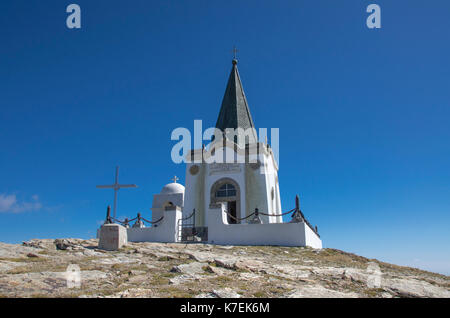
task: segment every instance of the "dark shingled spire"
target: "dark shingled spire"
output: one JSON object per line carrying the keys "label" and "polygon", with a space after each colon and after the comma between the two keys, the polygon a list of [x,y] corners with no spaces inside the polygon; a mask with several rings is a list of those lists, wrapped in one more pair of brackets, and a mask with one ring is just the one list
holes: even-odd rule
{"label": "dark shingled spire", "polygon": [[[233,58],[232,64],[233,64],[231,72],[223,99],[218,119],[216,125],[217,128],[224,132],[226,128],[231,128],[235,129],[239,127],[244,129],[255,128],[244,92],[237,67],[237,60]],[[257,139],[255,134],[254,136],[255,140]]]}

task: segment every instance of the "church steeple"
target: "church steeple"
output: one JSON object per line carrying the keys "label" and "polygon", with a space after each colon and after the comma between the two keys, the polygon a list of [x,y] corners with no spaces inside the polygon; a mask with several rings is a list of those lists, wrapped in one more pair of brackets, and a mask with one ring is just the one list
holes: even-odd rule
{"label": "church steeple", "polygon": [[[242,128],[245,130],[249,128],[255,128],[244,92],[237,66],[237,61],[235,57],[232,61],[232,69],[228,81],[225,93],[223,99],[219,115],[217,120],[216,127],[224,133],[226,128]],[[254,140],[257,140],[256,136],[254,135]]]}

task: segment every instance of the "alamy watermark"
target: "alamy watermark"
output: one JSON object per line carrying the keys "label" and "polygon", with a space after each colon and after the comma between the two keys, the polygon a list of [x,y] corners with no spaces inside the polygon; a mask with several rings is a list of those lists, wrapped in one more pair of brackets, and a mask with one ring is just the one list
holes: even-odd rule
{"label": "alamy watermark", "polygon": [[71,289],[74,288],[80,288],[81,286],[81,272],[80,267],[76,264],[69,264],[67,268],[65,274],[66,281],[67,285],[67,288]]}
{"label": "alamy watermark", "polygon": [[[81,7],[77,4],[69,4],[66,9],[66,13],[70,13],[69,14],[66,19],[66,24],[67,28],[72,29],[81,29]],[[377,4],[371,4],[367,6],[366,12],[371,14],[367,17],[366,24],[369,29],[381,29],[381,7]]]}
{"label": "alamy watermark", "polygon": [[[260,128],[258,131],[254,128],[242,129],[244,128],[228,128],[223,131],[214,127],[203,130],[202,120],[194,120],[194,129],[192,134],[190,130],[183,127],[179,127],[173,130],[171,134],[171,140],[178,141],[172,148],[171,153],[171,159],[175,164],[186,163],[257,163],[260,157],[265,154],[272,154],[275,160],[279,165],[279,128],[270,128],[270,147],[268,141],[269,137],[267,128]],[[210,142],[207,147],[204,142]]]}
{"label": "alamy watermark", "polygon": [[81,27],[81,9],[79,5],[77,4],[69,4],[66,9],[66,13],[70,13],[67,18],[66,20],[66,24],[67,28],[72,29],[80,29]]}
{"label": "alamy watermark", "polygon": [[381,7],[377,4],[371,4],[367,7],[366,12],[371,14],[367,17],[366,24],[369,29],[380,29],[381,27]]}
{"label": "alamy watermark", "polygon": [[368,274],[366,283],[368,288],[379,288],[381,287],[382,273],[378,264],[374,262],[369,262],[366,271],[367,275]]}

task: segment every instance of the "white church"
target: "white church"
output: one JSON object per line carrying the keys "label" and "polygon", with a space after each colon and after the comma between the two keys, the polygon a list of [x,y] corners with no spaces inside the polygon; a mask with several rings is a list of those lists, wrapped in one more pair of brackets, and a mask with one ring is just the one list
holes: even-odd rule
{"label": "white church", "polygon": [[[224,245],[255,245],[308,246],[314,248],[322,248],[322,243],[316,227],[311,226],[301,211],[297,196],[293,210],[285,212],[281,211],[281,203],[278,176],[278,166],[271,147],[267,142],[259,142],[237,67],[237,60],[233,58],[232,67],[216,125],[221,134],[216,134],[208,146],[191,150],[186,159],[186,169],[185,186],[177,182],[177,178],[163,187],[160,193],[154,195],[152,207],[152,220],[147,220],[140,215],[136,219],[122,221],[112,218],[108,212],[106,223],[98,230],[99,246],[107,249],[115,249],[128,242],[155,242],[204,243]],[[283,223],[283,214],[293,219]],[[136,222],[132,225],[128,225],[132,221]]]}

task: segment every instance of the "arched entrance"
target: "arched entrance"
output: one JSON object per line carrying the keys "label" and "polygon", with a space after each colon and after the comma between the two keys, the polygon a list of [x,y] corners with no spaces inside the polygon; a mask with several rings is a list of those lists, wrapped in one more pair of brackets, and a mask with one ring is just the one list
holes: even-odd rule
{"label": "arched entrance", "polygon": [[226,203],[226,209],[229,214],[227,217],[228,224],[235,224],[239,223],[234,218],[241,218],[240,209],[240,189],[238,184],[233,179],[229,178],[222,178],[214,183],[211,189],[211,204],[222,203]]}

